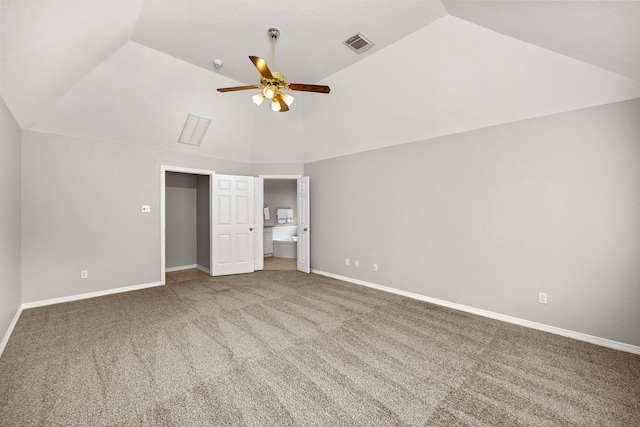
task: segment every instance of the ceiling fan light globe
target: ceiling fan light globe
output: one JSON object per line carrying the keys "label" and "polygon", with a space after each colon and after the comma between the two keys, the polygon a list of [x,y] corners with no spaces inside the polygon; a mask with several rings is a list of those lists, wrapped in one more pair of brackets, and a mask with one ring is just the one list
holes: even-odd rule
{"label": "ceiling fan light globe", "polygon": [[276,92],[275,89],[270,86],[266,86],[263,90],[263,95],[267,98],[272,99]]}
{"label": "ceiling fan light globe", "polygon": [[292,96],[288,94],[282,94],[282,97],[284,101],[287,105],[287,106],[291,106],[295,98]]}
{"label": "ceiling fan light globe", "polygon": [[279,112],[281,109],[280,103],[276,100],[278,99],[273,99],[271,102],[271,107],[272,111],[277,112]]}
{"label": "ceiling fan light globe", "polygon": [[264,101],[265,97],[262,93],[259,93],[252,96],[253,103],[254,102],[258,107]]}

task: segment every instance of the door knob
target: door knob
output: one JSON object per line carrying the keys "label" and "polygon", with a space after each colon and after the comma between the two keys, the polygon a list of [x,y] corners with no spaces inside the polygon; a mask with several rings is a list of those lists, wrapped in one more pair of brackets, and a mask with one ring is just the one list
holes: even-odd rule
{"label": "door knob", "polygon": [[250,226],[249,231],[253,231],[253,228],[251,227]]}
{"label": "door knob", "polygon": [[308,231],[308,228],[304,228],[303,232],[304,230],[305,232]]}

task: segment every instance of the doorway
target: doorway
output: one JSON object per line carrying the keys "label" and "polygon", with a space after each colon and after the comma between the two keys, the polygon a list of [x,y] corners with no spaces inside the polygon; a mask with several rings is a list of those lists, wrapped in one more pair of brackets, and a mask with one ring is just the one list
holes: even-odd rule
{"label": "doorway", "polygon": [[161,201],[160,205],[161,229],[161,283],[166,284],[169,276],[169,281],[181,281],[182,276],[209,276],[212,256],[211,225],[211,183],[213,171],[162,165],[161,170]]}
{"label": "doorway", "polygon": [[286,258],[276,257],[270,256],[272,257],[264,257],[264,271],[290,271],[297,270],[297,260],[294,258]]}
{"label": "doorway", "polygon": [[263,215],[264,227],[264,236],[263,249],[265,270],[298,270],[299,252],[298,245],[300,214],[300,209],[298,197],[298,182],[301,176],[261,176],[264,180],[264,211]]}
{"label": "doorway", "polygon": [[[161,284],[166,284],[167,251],[166,242],[167,238],[166,209],[166,172],[175,172],[187,174],[202,175],[204,182],[208,181],[209,189],[208,215],[209,235],[209,275],[218,275],[227,274],[220,267],[225,260],[224,256],[229,255],[229,260],[241,255],[252,253],[254,267],[251,271],[262,270],[264,261],[263,254],[263,210],[264,179],[288,179],[297,182],[296,204],[292,205],[296,207],[297,227],[297,259],[294,259],[298,271],[311,273],[310,262],[309,177],[295,176],[269,176],[251,177],[252,182],[248,181],[232,191],[228,198],[220,197],[225,186],[224,180],[242,182],[241,176],[232,176],[216,175],[214,171],[172,166],[161,165],[160,201],[161,267]],[[236,218],[227,225],[234,225],[237,222],[245,227],[249,225],[249,235],[240,231],[226,233],[220,228],[226,226],[225,217]],[[243,211],[230,206],[253,206],[246,210],[246,217],[238,216],[238,212]],[[247,242],[239,252],[233,245],[234,241]],[[235,190],[245,190],[250,188],[254,190],[239,198],[240,193]],[[227,210],[223,207],[229,207],[228,215],[223,215]],[[225,246],[223,240],[231,242]],[[246,221],[235,220],[245,219]],[[250,225],[253,220],[253,227]]]}

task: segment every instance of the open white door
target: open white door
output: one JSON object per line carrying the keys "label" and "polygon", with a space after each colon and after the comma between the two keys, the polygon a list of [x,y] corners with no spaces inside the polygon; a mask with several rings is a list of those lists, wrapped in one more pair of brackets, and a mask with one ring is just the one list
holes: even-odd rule
{"label": "open white door", "polygon": [[213,205],[212,238],[213,262],[210,275],[215,276],[254,272],[254,235],[253,231],[254,219],[254,199],[253,195],[254,185],[254,178],[246,176],[222,175],[214,174],[213,179]]}
{"label": "open white door", "polygon": [[298,239],[297,246],[298,250],[297,259],[297,269],[302,272],[310,273],[311,269],[310,264],[310,216],[309,181],[309,177],[302,177],[297,179],[297,196],[298,218],[297,233]]}
{"label": "open white door", "polygon": [[254,227],[253,225],[254,233],[254,270],[264,270],[264,249],[263,245],[264,231],[264,178],[254,178]]}

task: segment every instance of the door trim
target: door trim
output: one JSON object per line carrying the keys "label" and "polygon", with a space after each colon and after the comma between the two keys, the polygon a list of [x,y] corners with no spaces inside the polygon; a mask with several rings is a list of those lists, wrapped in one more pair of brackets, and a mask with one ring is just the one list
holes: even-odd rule
{"label": "door trim", "polygon": [[[289,175],[269,175],[263,174],[258,176],[264,180],[271,179],[279,179],[296,180],[296,199],[298,199],[298,191],[299,193],[298,184],[298,180],[307,176],[303,174]],[[298,250],[296,254],[296,259],[297,263],[296,268],[299,268],[300,256],[300,251]],[[309,266],[309,272],[313,271],[310,267],[310,259],[308,259],[307,262]],[[301,217],[298,217],[298,223],[299,223]],[[297,227],[299,224],[296,224]]]}
{"label": "door trim", "polygon": [[297,175],[262,175],[262,174],[258,176],[259,178],[268,179],[297,179],[302,177],[305,176],[301,174]]}
{"label": "door trim", "polygon": [[[210,223],[211,221],[213,197],[211,197],[212,181],[212,177],[216,171],[185,167],[166,165],[161,165],[160,170],[160,271],[160,281],[161,285],[165,285],[166,251],[166,202],[165,198],[166,176],[166,172],[175,172],[209,176],[210,199],[209,210]],[[213,239],[210,238],[210,265],[213,265]]]}

